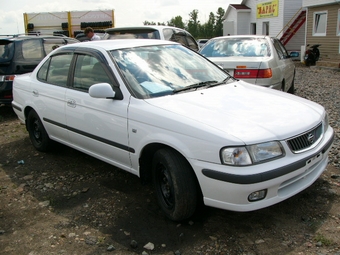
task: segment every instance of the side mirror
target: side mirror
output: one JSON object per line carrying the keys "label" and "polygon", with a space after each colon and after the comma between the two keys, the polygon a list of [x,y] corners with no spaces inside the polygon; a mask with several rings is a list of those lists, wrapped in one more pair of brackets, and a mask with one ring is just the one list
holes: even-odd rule
{"label": "side mirror", "polygon": [[291,58],[294,58],[299,57],[299,52],[291,52],[290,55]]}
{"label": "side mirror", "polygon": [[89,89],[89,95],[94,98],[111,99],[115,98],[115,92],[112,88],[108,83],[99,83],[92,85]]}

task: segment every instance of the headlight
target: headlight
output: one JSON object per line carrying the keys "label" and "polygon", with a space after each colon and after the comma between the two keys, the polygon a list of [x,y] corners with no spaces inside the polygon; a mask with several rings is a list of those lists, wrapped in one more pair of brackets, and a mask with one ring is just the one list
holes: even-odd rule
{"label": "headlight", "polygon": [[279,142],[273,141],[270,142],[242,147],[229,147],[221,149],[221,159],[223,164],[232,165],[238,165],[242,166],[260,163],[260,162],[269,160],[283,156],[284,152]]}

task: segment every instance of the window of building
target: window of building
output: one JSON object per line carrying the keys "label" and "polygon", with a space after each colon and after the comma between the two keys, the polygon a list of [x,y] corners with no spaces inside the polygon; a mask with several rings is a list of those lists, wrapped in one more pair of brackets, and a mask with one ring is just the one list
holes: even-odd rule
{"label": "window of building", "polygon": [[263,29],[262,34],[265,35],[269,35],[269,22],[263,22],[263,27],[262,31]]}
{"label": "window of building", "polygon": [[327,11],[323,11],[321,12],[315,12],[313,16],[314,16],[313,23],[313,36],[326,36],[327,26],[327,15],[328,15]]}
{"label": "window of building", "polygon": [[256,23],[251,23],[250,32],[250,34],[256,35]]}

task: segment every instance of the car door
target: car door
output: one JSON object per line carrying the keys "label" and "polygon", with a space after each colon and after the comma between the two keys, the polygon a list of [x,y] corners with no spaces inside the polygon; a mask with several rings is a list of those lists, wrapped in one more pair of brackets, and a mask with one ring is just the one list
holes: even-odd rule
{"label": "car door", "polygon": [[101,99],[91,97],[88,92],[90,86],[97,83],[108,83],[112,85],[117,84],[112,73],[109,69],[104,57],[101,53],[92,54],[84,52],[78,52],[75,56],[73,79],[73,86],[66,93],[66,107],[65,111],[67,124],[69,131],[70,140],[74,147],[82,151],[129,171],[131,165],[129,156],[129,152],[127,130],[127,118],[128,98],[120,100],[112,99]]}
{"label": "car door", "polygon": [[287,91],[293,82],[294,76],[295,65],[294,64],[289,56],[289,55],[283,44],[277,39],[276,38],[272,38],[273,43],[277,53],[279,57],[278,63],[278,67],[282,76],[282,81],[284,78],[285,83],[285,87],[284,90]]}
{"label": "car door", "polygon": [[43,122],[45,128],[50,137],[51,138],[58,141],[67,143],[68,139],[68,135],[66,127],[65,110],[65,95],[67,88],[69,70],[73,55],[71,52],[55,55],[46,60],[37,72],[37,81],[31,84],[32,91],[34,98],[35,108],[40,118]]}

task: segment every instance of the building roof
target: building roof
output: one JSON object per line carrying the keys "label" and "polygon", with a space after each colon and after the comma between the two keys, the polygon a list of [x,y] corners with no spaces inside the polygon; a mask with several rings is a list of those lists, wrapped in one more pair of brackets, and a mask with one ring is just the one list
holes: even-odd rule
{"label": "building roof", "polygon": [[247,6],[242,4],[230,4],[230,6],[238,10],[250,9],[248,10],[252,9]]}
{"label": "building roof", "polygon": [[241,4],[229,4],[227,9],[223,17],[223,19],[226,19],[231,9],[235,9],[236,11],[241,10],[247,10],[251,11],[251,8],[250,8],[244,4],[242,4],[243,2],[247,2],[245,1],[244,0]]}

